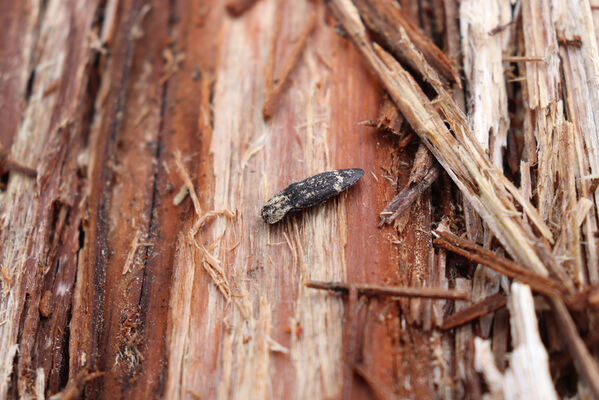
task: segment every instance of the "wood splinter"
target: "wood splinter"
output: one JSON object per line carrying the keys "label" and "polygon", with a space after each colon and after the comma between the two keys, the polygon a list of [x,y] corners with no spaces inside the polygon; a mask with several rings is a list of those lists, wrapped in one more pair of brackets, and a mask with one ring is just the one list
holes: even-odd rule
{"label": "wood splinter", "polygon": [[466,239],[461,238],[447,231],[439,229],[433,232],[437,237],[432,243],[459,255],[490,268],[499,273],[528,285],[534,290],[539,293],[550,296],[566,296],[567,290],[561,283],[549,278],[540,275],[535,272],[526,269],[518,264],[476,244]]}
{"label": "wood splinter", "polygon": [[278,80],[272,81],[272,72],[276,37],[273,38],[270,60],[269,61],[269,68],[267,68],[266,87],[266,97],[263,109],[263,115],[264,119],[270,119],[274,114],[278,106],[282,94],[289,81],[289,77],[293,69],[299,60],[307,43],[307,40],[316,23],[316,14],[313,10],[310,15],[309,19],[291,51],[291,53],[284,65]]}
{"label": "wood splinter", "polygon": [[440,329],[443,330],[449,330],[458,327],[482,317],[503,307],[507,304],[507,300],[505,296],[499,293],[496,293],[486,298],[481,301],[459,311],[444,319],[443,324]]}
{"label": "wood splinter", "polygon": [[351,288],[355,288],[360,295],[375,296],[404,297],[414,297],[436,299],[459,300],[470,300],[470,295],[466,291],[438,288],[420,287],[385,286],[366,284],[354,284],[342,282],[320,281],[310,281],[305,281],[304,285],[309,288],[336,291],[344,294],[349,292]]}
{"label": "wood splinter", "polygon": [[498,26],[494,28],[490,31],[488,33],[489,36],[494,36],[502,32],[510,26],[514,24],[515,23],[515,19],[512,19],[512,20],[504,24]]}
{"label": "wood splinter", "polygon": [[7,171],[14,171],[19,172],[25,175],[33,178],[37,178],[37,171],[34,169],[26,166],[17,162],[10,157],[5,147],[0,143],[0,173]]}
{"label": "wood splinter", "polygon": [[416,201],[424,191],[426,191],[437,179],[441,173],[441,167],[435,162],[434,158],[425,145],[421,143],[415,155],[413,165],[409,179],[406,185],[391,201],[380,214],[381,221],[378,226],[381,227],[386,224],[392,223],[395,219],[408,210],[412,203]]}
{"label": "wood splinter", "polygon": [[381,227],[392,222],[407,209],[413,203],[419,198],[421,194],[431,186],[441,174],[441,169],[439,165],[435,163],[428,171],[420,181],[411,183],[405,186],[391,201],[380,214],[381,220],[378,226]]}
{"label": "wood splinter", "polygon": [[572,35],[574,36],[570,39],[565,37],[558,36],[557,39],[559,45],[566,47],[573,47],[578,48],[582,47],[582,41],[581,36],[577,35]]}

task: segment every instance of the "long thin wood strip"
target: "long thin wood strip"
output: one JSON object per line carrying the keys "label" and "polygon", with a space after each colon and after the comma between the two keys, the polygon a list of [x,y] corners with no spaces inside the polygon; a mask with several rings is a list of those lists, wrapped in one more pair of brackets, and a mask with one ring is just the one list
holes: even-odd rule
{"label": "long thin wood strip", "polygon": [[[557,357],[553,357],[550,362],[551,370],[554,371],[558,371],[565,367],[572,362],[572,355],[568,352],[561,353]],[[599,342],[599,332],[593,331],[588,334],[583,340],[585,345],[590,347],[594,345]]]}
{"label": "long thin wood strip", "polygon": [[[445,55],[424,33],[405,18],[398,7],[385,0],[354,0],[354,3],[359,10],[367,27],[377,35],[397,58],[422,74],[425,79],[429,78],[431,69],[443,77],[446,81],[460,85],[459,75]],[[417,63],[406,50],[406,42],[411,42],[422,54],[424,63]],[[405,33],[406,37],[402,38]]]}
{"label": "long thin wood strip", "polygon": [[[488,34],[490,26],[501,26],[511,18],[511,7],[509,3],[501,0],[491,0],[483,3],[476,0],[459,1],[459,14],[463,68],[466,85],[468,118],[468,123],[479,144],[487,153],[493,165],[503,171],[503,149],[506,145],[509,122],[504,66],[502,60],[503,49],[507,47],[509,39],[509,31],[492,37]],[[501,275],[488,268],[477,267],[474,273],[472,285],[472,293],[473,301],[478,302],[499,291]],[[493,234],[485,226],[468,201],[463,201],[465,222],[468,238],[476,242],[484,243],[485,248],[491,248]],[[480,320],[480,332],[483,337],[488,337],[494,317],[490,315]]]}
{"label": "long thin wood strip", "polygon": [[[422,78],[437,91],[444,91],[444,81],[441,75],[448,81],[455,83],[460,86],[459,76],[444,54],[436,47],[434,43],[408,22],[399,12],[399,8],[385,1],[377,0],[357,0],[353,1],[359,9],[363,19],[368,27],[382,39],[396,57],[413,70],[418,72]],[[401,214],[409,209],[411,204],[438,178],[440,171],[431,170],[428,175],[429,169],[434,163],[434,158],[428,149],[421,143],[416,155],[408,184],[385,208],[382,212],[379,227],[392,222]]]}
{"label": "long thin wood strip", "polygon": [[559,99],[560,95],[559,80],[559,58],[557,54],[557,44],[555,31],[551,19],[551,13],[545,11],[551,8],[549,0],[522,0],[522,29],[525,45],[526,57],[530,59],[539,59],[543,62],[533,62],[526,63],[526,74],[528,78],[525,82],[529,99],[529,108],[534,109],[545,108]]}
{"label": "long thin wood strip", "polygon": [[9,154],[5,147],[0,142],[0,173],[6,170],[13,170],[34,178],[37,176],[37,171],[33,168],[24,165],[14,160]]}
{"label": "long thin wood strip", "polygon": [[529,287],[515,282],[511,286],[511,293],[508,304],[510,315],[513,351],[510,356],[510,366],[505,374],[504,388],[505,398],[509,400],[514,399],[522,399],[557,400],[557,394],[551,378],[548,360],[548,355],[540,336],[533,297]]}
{"label": "long thin wood strip", "polygon": [[507,133],[509,126],[508,104],[507,97],[504,66],[502,60],[502,52],[507,46],[509,39],[509,31],[493,36],[489,36],[489,26],[500,26],[511,21],[511,7],[508,2],[497,0],[482,2],[476,0],[460,1],[460,25],[462,40],[464,71],[469,97],[468,105],[470,126],[482,147],[489,150],[490,158],[495,166],[502,170],[503,158],[502,150],[507,145]]}
{"label": "long thin wood strip", "polygon": [[381,220],[379,224],[379,227],[392,222],[400,215],[409,208],[412,203],[418,199],[420,195],[434,183],[441,174],[441,168],[437,165],[432,165],[424,177],[416,183],[406,185],[391,201],[380,214]]}
{"label": "long thin wood strip", "polygon": [[560,72],[563,77],[562,85],[565,105],[570,120],[575,124],[575,138],[578,161],[578,175],[576,181],[581,197],[595,198],[595,208],[589,211],[583,228],[586,244],[586,267],[591,284],[599,283],[599,257],[595,236],[598,232],[597,221],[597,207],[599,203],[599,193],[596,188],[591,188],[587,180],[582,177],[588,174],[599,175],[599,66],[597,59],[599,50],[593,27],[597,29],[598,25],[593,23],[593,16],[588,2],[581,2],[574,0],[551,0],[553,22],[558,34],[566,38],[580,38],[582,47],[560,46],[559,51],[562,64]]}
{"label": "long thin wood strip", "polygon": [[345,348],[345,360],[343,375],[342,398],[346,399],[350,399],[351,397],[353,381],[353,367],[356,357],[358,322],[358,292],[356,286],[350,285],[348,292],[348,310],[345,323],[346,327],[344,334]]}
{"label": "long thin wood strip", "polygon": [[472,305],[453,314],[445,319],[441,328],[441,330],[449,330],[459,326],[463,325],[499,309],[503,307],[507,304],[507,300],[505,296],[499,293],[495,293],[481,301]]}
{"label": "long thin wood strip", "polygon": [[587,348],[579,334],[575,324],[563,301],[556,297],[551,297],[550,302],[558,323],[560,323],[561,331],[565,336],[565,342],[575,362],[577,371],[585,380],[592,392],[595,398],[599,398],[599,367]]}
{"label": "long thin wood strip", "polygon": [[423,287],[419,288],[413,287],[391,286],[384,286],[365,284],[358,284],[339,282],[307,281],[303,284],[310,288],[336,291],[344,293],[348,293],[351,287],[355,287],[360,295],[399,297],[413,297],[437,299],[469,300],[469,295],[466,291],[448,289]]}
{"label": "long thin wood strip", "polygon": [[460,238],[450,233],[436,231],[441,236],[435,240],[434,243],[444,248],[478,263],[486,266],[504,275],[530,285],[536,291],[548,295],[555,295],[567,293],[565,287],[557,282],[526,269],[519,265],[465,239]]}
{"label": "long thin wood strip", "polygon": [[[396,58],[404,65],[419,73],[422,78],[428,81],[434,86],[442,85],[441,73],[447,82],[459,82],[458,75],[443,53],[427,38],[416,28],[410,25],[407,29],[408,24],[396,7],[385,4],[380,0],[353,0],[363,20],[367,27],[377,35]],[[430,65],[429,60],[444,60],[443,65],[438,71]],[[414,42],[406,30],[411,30],[412,34],[426,38],[419,41],[420,47],[416,46]],[[431,56],[431,49],[435,49],[437,57]],[[430,56],[425,58],[424,51]]]}
{"label": "long thin wood strip", "polygon": [[443,92],[440,104],[449,123],[453,125],[453,135],[445,125],[445,120],[440,117],[435,109],[413,79],[394,59],[378,47],[376,54],[371,46],[357,11],[349,0],[331,0],[328,4],[336,17],[341,23],[354,44],[382,82],[404,116],[475,208],[509,252],[522,264],[542,275],[547,275],[545,264],[549,247],[543,244],[543,254],[538,254],[539,249],[532,245],[538,241],[520,217],[513,201],[520,203],[529,217],[548,240],[553,240],[550,231],[530,204],[506,178],[503,174],[491,165],[477,143],[469,143],[467,151],[462,143],[469,141],[475,142],[473,135],[469,131],[462,115],[447,94]]}
{"label": "long thin wood strip", "polygon": [[310,32],[314,29],[316,22],[316,13],[312,10],[308,21],[305,26],[285,63],[278,79],[270,91],[267,93],[263,110],[263,115],[265,119],[271,118],[276,110],[283,91],[289,82],[289,76],[300,58],[306,45]]}
{"label": "long thin wood strip", "polygon": [[[562,268],[566,271],[577,287],[583,287],[588,283],[587,272],[583,258],[582,240],[580,226],[578,222],[578,205],[584,205],[593,202],[583,197],[579,203],[577,199],[576,182],[581,180],[576,176],[575,169],[576,161],[574,140],[575,136],[575,128],[573,123],[564,123],[562,127],[555,133],[553,145],[556,149],[553,155],[557,182],[556,189],[558,200],[553,205],[555,217],[554,218],[560,228],[560,233],[552,252],[560,261]],[[591,269],[597,265],[593,262],[596,258],[587,258],[587,266]],[[589,247],[596,251],[593,237],[586,240],[593,242]],[[585,215],[589,215],[587,208]]]}
{"label": "long thin wood strip", "polygon": [[276,57],[277,41],[279,41],[282,22],[282,15],[284,2],[280,0],[275,3],[275,11],[273,29],[268,57],[264,71],[264,78],[265,96],[268,96],[272,90],[274,85],[275,63]]}
{"label": "long thin wood strip", "polygon": [[188,190],[193,204],[195,213],[199,217],[202,213],[200,203],[192,181],[183,164],[180,151],[177,150],[175,153],[175,163],[180,176]]}

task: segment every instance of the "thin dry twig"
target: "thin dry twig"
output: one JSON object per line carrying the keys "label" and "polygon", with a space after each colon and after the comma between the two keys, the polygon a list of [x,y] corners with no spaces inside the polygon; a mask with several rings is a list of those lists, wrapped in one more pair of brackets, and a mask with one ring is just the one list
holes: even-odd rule
{"label": "thin dry twig", "polygon": [[444,319],[441,330],[449,330],[463,325],[490,313],[491,313],[503,307],[507,304],[507,300],[505,296],[499,293],[495,293],[481,301],[459,311]]}
{"label": "thin dry twig", "polygon": [[175,153],[175,162],[179,173],[185,185],[189,191],[189,194],[192,200],[195,212],[198,217],[201,215],[201,208],[199,200],[196,193],[195,188],[192,182],[190,177],[185,168],[181,159],[181,153],[177,150]]}
{"label": "thin dry twig", "polygon": [[505,56],[501,59],[505,62],[546,62],[546,58],[544,57],[523,56]]}
{"label": "thin dry twig", "polygon": [[375,296],[406,297],[414,297],[438,299],[469,300],[469,295],[466,291],[448,289],[423,287],[419,288],[413,287],[389,286],[384,286],[365,284],[354,284],[339,282],[308,281],[304,283],[306,287],[317,289],[336,291],[344,293],[348,293],[351,287],[355,287],[360,295]]}
{"label": "thin dry twig", "polygon": [[379,227],[391,223],[411,206],[420,196],[427,189],[437,180],[441,173],[441,168],[437,165],[433,165],[428,170],[425,176],[417,182],[406,185],[389,203],[380,214],[381,221],[379,223]]}
{"label": "thin dry twig", "polygon": [[447,231],[438,230],[434,233],[439,236],[433,243],[473,261],[486,266],[508,277],[529,285],[532,289],[540,293],[551,296],[559,296],[567,294],[566,288],[558,282],[526,269],[516,263],[498,255],[494,252],[486,249],[466,239],[461,238]]}
{"label": "thin dry twig", "polygon": [[564,340],[575,362],[576,369],[580,375],[584,377],[595,398],[599,398],[599,368],[579,334],[575,324],[563,301],[556,297],[550,297],[550,303],[554,312],[556,319],[560,326],[560,332],[565,335],[566,339]]}
{"label": "thin dry twig", "polygon": [[275,63],[276,57],[277,41],[279,40],[282,23],[283,9],[284,2],[281,0],[277,0],[273,24],[273,30],[271,38],[269,53],[264,72],[264,77],[265,97],[271,92],[274,85]]}
{"label": "thin dry twig", "polygon": [[442,76],[446,81],[460,85],[459,75],[444,53],[417,27],[409,22],[402,14],[399,8],[390,2],[382,0],[355,0],[354,3],[358,9],[367,27],[374,32],[385,44],[397,59],[420,73],[426,81],[437,75]]}
{"label": "thin dry twig", "polygon": [[33,178],[37,177],[37,171],[34,169],[17,162],[11,158],[8,152],[4,146],[0,142],[0,172],[5,170],[12,171],[16,171]]}

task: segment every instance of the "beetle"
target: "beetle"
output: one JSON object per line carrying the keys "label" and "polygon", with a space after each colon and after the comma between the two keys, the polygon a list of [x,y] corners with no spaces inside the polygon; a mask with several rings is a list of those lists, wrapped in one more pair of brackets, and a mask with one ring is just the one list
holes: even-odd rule
{"label": "beetle", "polygon": [[351,168],[324,172],[291,184],[282,191],[268,200],[261,210],[261,215],[264,221],[269,224],[274,224],[281,220],[286,214],[314,206],[321,203],[334,196],[338,195],[352,186],[361,179],[364,174],[363,170],[359,168]]}

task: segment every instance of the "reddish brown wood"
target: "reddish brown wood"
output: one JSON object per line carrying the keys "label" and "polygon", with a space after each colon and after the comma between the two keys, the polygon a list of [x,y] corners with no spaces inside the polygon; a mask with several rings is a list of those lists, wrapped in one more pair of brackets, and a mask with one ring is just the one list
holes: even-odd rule
{"label": "reddish brown wood", "polygon": [[[454,232],[463,232],[461,198],[445,174],[430,169],[432,157],[417,150],[420,140],[407,124],[415,116],[401,115],[360,54],[329,15],[327,2],[311,1],[144,0],[32,1],[0,1],[0,304],[0,398],[40,398],[59,393],[66,398],[342,398],[383,398],[480,397],[483,388],[474,365],[473,335],[481,334],[474,324],[446,333],[436,328],[455,317],[464,322],[502,306],[506,299],[497,294],[480,304],[454,304],[453,298],[467,298],[469,262],[433,246],[432,228],[442,223]],[[393,2],[355,0],[371,32],[361,40],[378,39],[416,72],[418,84],[444,93],[448,82],[458,83],[458,3],[444,1],[448,24],[442,22],[441,0],[403,1],[401,14]],[[330,168],[363,167],[366,175],[354,188],[327,203],[291,216],[274,226],[266,226],[257,213],[265,200],[290,183]],[[526,282],[541,293],[562,296],[567,306],[580,312],[599,303],[595,289],[571,297],[555,279],[540,276],[497,254],[443,234],[437,243],[481,263],[489,262],[508,276]],[[569,161],[585,150],[586,137],[568,139],[558,176],[576,177],[560,205],[580,205],[580,215],[564,213],[574,233],[593,206],[588,199],[596,178],[582,161],[582,177],[564,174]],[[578,364],[588,368],[587,380],[598,374],[578,336],[588,322],[582,317],[576,326],[559,300],[552,301],[560,319],[554,326],[566,328]],[[491,338],[497,363],[502,371],[511,348],[507,310],[496,314]],[[575,61],[591,42],[587,35],[566,31],[556,39],[562,59]],[[402,213],[392,224],[377,228],[380,211],[406,186],[410,192]],[[395,300],[361,295],[359,282],[380,292],[382,286],[408,287],[407,293],[436,297]],[[350,299],[305,287],[305,283],[315,281],[350,283]],[[447,28],[452,61],[423,32],[440,34]],[[522,179],[528,201],[538,174],[525,164]],[[462,122],[455,114],[435,120],[439,128]],[[392,57],[380,50],[355,42],[370,57]],[[521,27],[517,23],[488,29],[496,36]],[[434,112],[443,102],[426,97],[426,111]],[[520,162],[519,150],[508,149],[515,170]],[[593,226],[587,217],[583,237],[591,237]],[[506,220],[518,220],[520,208],[511,210]],[[541,56],[525,53],[537,69]],[[525,62],[518,54],[507,54],[505,60]],[[528,132],[528,149],[534,153],[534,135]],[[556,254],[542,253],[542,266]],[[531,219],[541,231],[545,222]],[[550,245],[539,240],[539,252]]]}
{"label": "reddish brown wood", "polygon": [[465,308],[453,314],[445,319],[441,328],[443,330],[447,330],[452,329],[470,322],[476,319],[493,312],[505,306],[506,304],[506,298],[502,294],[496,293],[473,305],[467,308]]}

